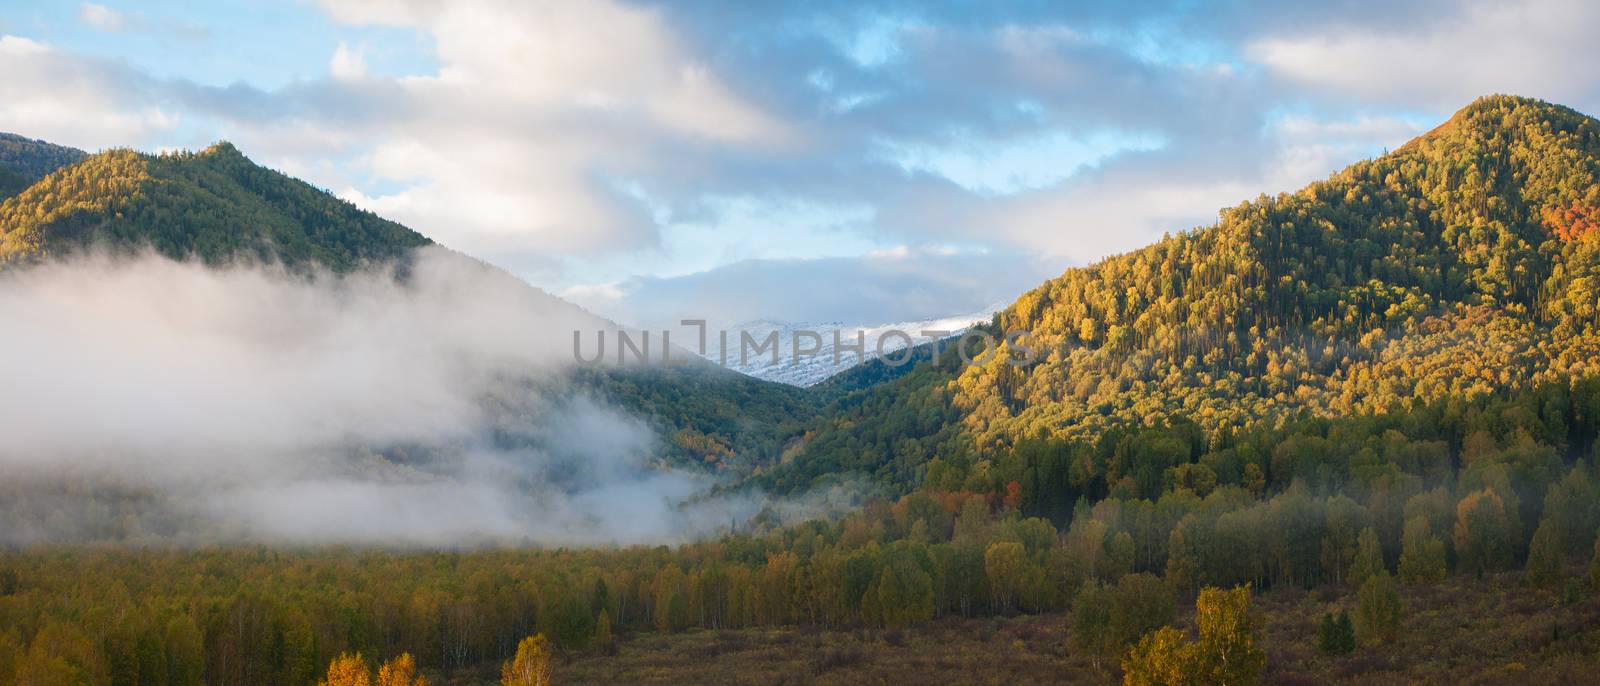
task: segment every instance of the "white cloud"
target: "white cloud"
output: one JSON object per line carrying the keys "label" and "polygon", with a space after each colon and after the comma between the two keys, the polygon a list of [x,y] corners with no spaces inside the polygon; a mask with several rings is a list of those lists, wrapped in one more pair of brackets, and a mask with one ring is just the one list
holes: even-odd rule
{"label": "white cloud", "polygon": [[115,69],[89,63],[34,40],[8,35],[0,39],[0,100],[0,129],[92,150],[129,144],[178,127],[181,117],[179,113],[128,92],[129,80]]}
{"label": "white cloud", "polygon": [[1247,55],[1282,77],[1311,86],[1389,102],[1453,109],[1482,94],[1505,93],[1537,97],[1591,109],[1600,103],[1595,83],[1600,80],[1600,43],[1594,42],[1593,29],[1600,24],[1600,5],[1586,0],[1463,0],[1459,12],[1432,13],[1404,26],[1351,25],[1257,38],[1245,47]]}
{"label": "white cloud", "polygon": [[[1081,264],[1146,245],[1167,234],[1215,223],[1219,210],[1262,195],[1292,191],[1332,174],[1348,165],[1398,147],[1435,123],[1391,116],[1361,114],[1345,117],[1296,114],[1276,118],[1254,137],[1243,138],[1233,145],[1213,146],[1194,140],[1159,150],[1135,153],[1053,187],[975,203],[954,202],[928,205],[915,219],[956,240],[974,240],[978,237],[1023,251]],[[1236,154],[1242,163],[1228,164],[1217,155]]]}
{"label": "white cloud", "polygon": [[346,80],[353,80],[365,77],[367,72],[364,54],[360,48],[351,49],[346,43],[341,41],[330,59],[329,66],[329,72],[335,79]]}
{"label": "white cloud", "polygon": [[[438,67],[433,73],[394,77],[370,72],[365,45],[341,41],[328,59],[329,80],[295,83],[273,92],[242,85],[215,89],[155,78],[120,63],[95,60],[21,37],[0,37],[0,128],[85,148],[201,146],[224,136],[264,163],[298,174],[367,208],[397,219],[451,246],[526,274],[551,267],[559,256],[616,255],[651,249],[661,241],[655,213],[625,188],[635,179],[695,173],[688,156],[793,146],[799,139],[795,129],[731,88],[705,59],[682,41],[657,10],[615,2],[514,3],[491,0],[460,2],[328,0],[323,5],[337,21],[411,28],[429,37]],[[186,130],[177,132],[180,114],[189,115]]]}
{"label": "white cloud", "polygon": [[681,319],[703,319],[726,325],[760,319],[794,322],[829,322],[873,326],[889,322],[940,318],[983,310],[997,303],[1007,303],[1040,281],[1058,274],[1064,265],[1057,261],[1017,254],[954,250],[947,246],[922,247],[900,246],[865,256],[811,259],[757,259],[740,261],[703,272],[668,278],[637,278],[614,284],[572,289],[562,294],[580,305],[625,325],[652,329],[677,328]]}
{"label": "white cloud", "polygon": [[1326,119],[1305,115],[1292,115],[1283,117],[1275,126],[1278,133],[1293,138],[1330,138],[1344,140],[1365,140],[1382,139],[1403,141],[1427,131],[1428,125],[1414,120],[1395,116],[1377,116],[1366,114],[1346,119]]}
{"label": "white cloud", "polygon": [[1025,17],[1003,10],[950,12],[930,6],[913,18],[871,9],[818,20],[818,11],[759,7],[740,14],[677,4],[487,0],[319,0],[331,19],[351,27],[384,26],[415,31],[437,68],[397,78],[365,64],[390,46],[349,40],[331,51],[326,78],[295,82],[273,91],[159,80],[117,63],[75,57],[23,38],[0,37],[0,127],[83,147],[195,145],[226,136],[253,156],[461,249],[558,288],[601,283],[582,297],[614,296],[631,275],[687,275],[750,260],[843,258],[904,245],[980,246],[1062,262],[1086,262],[1215,219],[1217,210],[1265,192],[1287,191],[1410,138],[1479,94],[1504,89],[1596,110],[1600,103],[1600,59],[1585,32],[1600,16],[1592,5],[1462,0],[1459,6],[1375,12],[1351,5],[1309,24],[1310,10],[1241,6],[1238,12],[1176,13],[1185,34],[1174,46],[1136,33],[1162,11]]}
{"label": "white cloud", "polygon": [[99,4],[86,2],[79,5],[77,16],[81,22],[89,26],[104,31],[119,31],[126,27],[127,22],[125,17],[120,12]]}
{"label": "white cloud", "polygon": [[996,140],[959,135],[943,145],[886,141],[880,143],[882,157],[908,171],[937,174],[972,192],[985,195],[1004,195],[1051,186],[1100,161],[1119,152],[1157,149],[1165,143],[1160,137],[1103,130],[1084,137],[1055,132],[1023,137],[1016,140]]}
{"label": "white cloud", "polygon": [[17,57],[42,55],[49,49],[42,43],[23,37],[3,34],[0,38],[0,56]]}
{"label": "white cloud", "polygon": [[614,302],[622,299],[627,294],[621,281],[595,284],[581,284],[570,287],[559,293],[560,297],[569,301],[593,303],[600,302]]}
{"label": "white cloud", "polygon": [[[676,146],[784,146],[794,136],[785,124],[738,96],[678,40],[657,11],[609,2],[508,3],[491,0],[449,3],[326,0],[323,5],[335,19],[348,23],[410,26],[431,36],[440,67],[435,74],[384,80],[401,103],[395,116],[384,116],[366,139],[354,142],[374,179],[402,183],[397,189],[373,193],[349,192],[347,199],[411,225],[451,245],[521,270],[538,259],[537,253],[586,254],[636,250],[657,242],[657,229],[648,211],[617,188],[623,178],[672,172]],[[336,78],[365,75],[357,52],[342,45],[329,68]]]}

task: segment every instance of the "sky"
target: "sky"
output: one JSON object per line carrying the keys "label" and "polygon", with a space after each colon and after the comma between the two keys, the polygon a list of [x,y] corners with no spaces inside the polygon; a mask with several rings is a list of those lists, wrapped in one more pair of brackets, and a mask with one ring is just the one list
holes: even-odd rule
{"label": "sky", "polygon": [[537,286],[626,324],[651,325],[680,319],[826,321],[865,325],[964,314],[1004,302],[1061,271],[1214,221],[1219,209],[1302,185],[1424,133],[1481,94],[1529,95],[1600,114],[1600,4],[1582,0],[1343,0],[1307,2],[1144,0],[1122,3],[994,2],[697,2],[410,0],[153,2],[9,0],[0,12],[0,129],[86,149],[192,150],[226,138],[251,157],[515,273]]}

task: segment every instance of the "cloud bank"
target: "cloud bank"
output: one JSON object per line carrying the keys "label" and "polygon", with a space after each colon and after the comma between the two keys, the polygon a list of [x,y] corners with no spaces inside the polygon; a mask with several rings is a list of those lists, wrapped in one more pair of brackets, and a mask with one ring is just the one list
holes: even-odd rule
{"label": "cloud bank", "polygon": [[[1588,36],[1600,10],[1585,0],[1465,0],[1193,3],[1164,0],[1121,4],[904,2],[726,3],[607,0],[521,3],[504,0],[322,0],[295,17],[307,42],[264,62],[286,66],[219,80],[200,66],[208,48],[198,41],[173,40],[171,50],[106,58],[100,42],[42,24],[4,27],[0,53],[0,128],[76,146],[201,147],[223,137],[270,164],[558,292],[703,273],[755,260],[780,260],[818,283],[839,272],[842,259],[870,272],[873,251],[953,245],[1037,257],[1052,273],[1215,220],[1217,210],[1264,193],[1289,191],[1427,130],[1476,96],[1507,91],[1600,112],[1600,46]],[[210,18],[218,35],[265,35],[246,11]],[[875,323],[921,317],[886,305],[862,317]],[[959,297],[960,282],[927,282],[929,300]],[[762,318],[816,319],[775,303]],[[101,12],[77,18],[69,6],[57,23],[108,22]],[[746,269],[734,290],[761,289],[761,275]],[[682,306],[690,310],[721,306],[709,295]],[[648,295],[617,310],[649,307]]]}
{"label": "cloud bank", "polygon": [[479,543],[588,544],[662,542],[703,535],[755,513],[755,499],[704,499],[708,478],[655,464],[656,438],[644,424],[573,389],[562,372],[571,359],[571,330],[596,327],[598,320],[472,260],[432,247],[404,263],[343,276],[292,274],[266,265],[212,268],[158,258],[93,257],[0,272],[0,412],[8,427],[0,437],[0,501],[5,543],[89,539],[468,545]]}

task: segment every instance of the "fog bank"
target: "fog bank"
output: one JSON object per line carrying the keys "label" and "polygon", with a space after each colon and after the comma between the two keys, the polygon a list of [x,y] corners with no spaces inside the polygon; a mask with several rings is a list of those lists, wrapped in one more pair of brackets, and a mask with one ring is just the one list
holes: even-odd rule
{"label": "fog bank", "polygon": [[132,258],[90,257],[0,272],[0,471],[0,509],[7,543],[98,539],[457,545],[483,543],[586,544],[671,542],[704,535],[754,514],[759,498],[698,498],[712,483],[705,475],[652,464],[658,443],[646,425],[572,388],[564,372],[571,361],[571,331],[604,327],[605,323],[481,263],[432,247],[406,262],[347,275],[290,273],[277,266],[208,267],[151,256]]}

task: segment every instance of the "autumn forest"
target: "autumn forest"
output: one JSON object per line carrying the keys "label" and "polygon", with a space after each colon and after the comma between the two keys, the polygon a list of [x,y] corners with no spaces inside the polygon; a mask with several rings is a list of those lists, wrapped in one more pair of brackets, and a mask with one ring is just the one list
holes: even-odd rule
{"label": "autumn forest", "polygon": [[[505,538],[452,544],[279,538],[184,505],[191,493],[83,467],[58,471],[19,461],[1,481],[0,684],[383,686],[592,682],[883,683],[894,670],[917,670],[934,683],[1082,682],[1145,685],[1364,683],[1575,683],[1591,678],[1600,652],[1600,141],[1600,121],[1563,106],[1497,95],[1474,102],[1425,135],[1292,193],[1260,197],[1223,210],[1216,222],[1064,273],[1024,294],[980,327],[1000,343],[979,352],[924,345],[903,368],[870,361],[806,389],[760,381],[709,365],[678,368],[581,367],[521,376],[494,366],[470,398],[493,408],[492,439],[430,442],[409,433],[372,447],[330,438],[350,463],[392,482],[419,474],[467,479],[435,467],[445,460],[566,453],[565,433],[535,426],[545,398],[581,398],[636,419],[582,432],[577,454],[634,430],[654,437],[639,484],[669,477],[708,487],[674,506],[674,514],[725,501],[752,505],[716,513],[687,536],[542,541],[518,526]],[[334,281],[383,264],[385,283],[426,283],[413,252],[433,244],[424,236],[251,161],[231,145],[155,155],[119,149],[92,155],[12,135],[0,139],[0,274],[9,280],[81,257],[177,261],[217,270],[270,262],[274,279]],[[567,461],[514,486],[564,492],[581,509],[590,473]],[[507,276],[504,287],[563,316],[588,316]],[[1018,366],[1005,334],[1020,331],[1041,356]]]}

